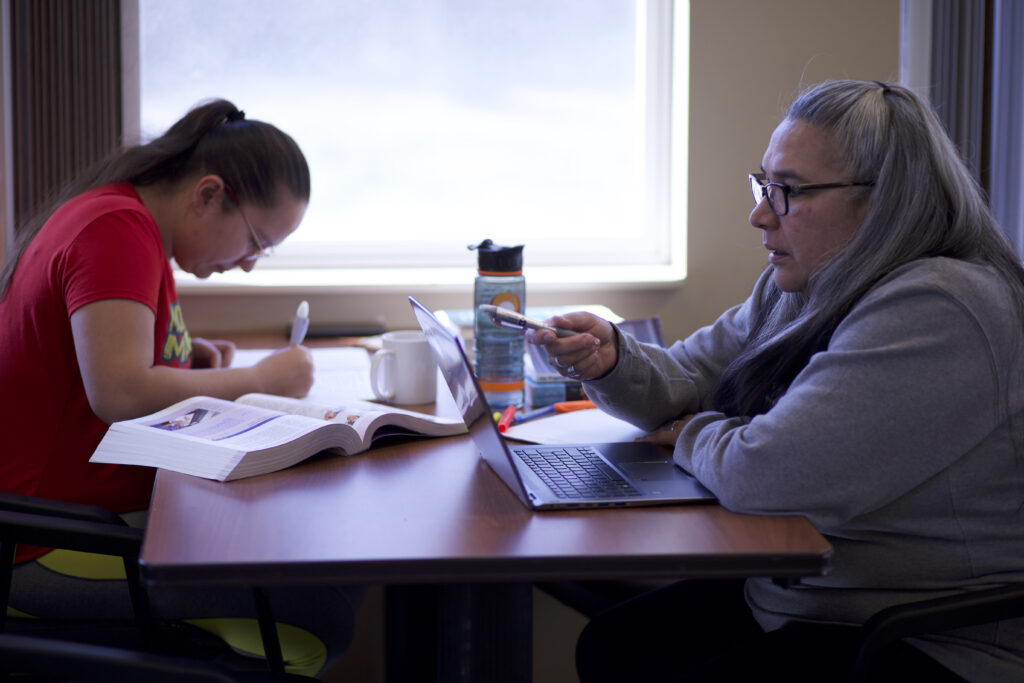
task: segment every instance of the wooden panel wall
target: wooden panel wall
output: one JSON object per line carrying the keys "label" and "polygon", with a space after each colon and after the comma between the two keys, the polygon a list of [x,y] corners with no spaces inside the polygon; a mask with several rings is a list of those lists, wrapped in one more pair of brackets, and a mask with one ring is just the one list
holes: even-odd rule
{"label": "wooden panel wall", "polygon": [[49,203],[48,199],[79,171],[106,155],[119,144],[122,130],[121,81],[120,0],[12,0],[10,4],[11,17],[11,94],[12,108],[14,221],[17,226]]}

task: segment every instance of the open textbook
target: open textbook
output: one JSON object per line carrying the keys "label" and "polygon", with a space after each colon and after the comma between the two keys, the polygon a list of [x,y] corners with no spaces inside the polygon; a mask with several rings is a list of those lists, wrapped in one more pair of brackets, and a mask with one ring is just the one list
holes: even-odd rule
{"label": "open textbook", "polygon": [[374,440],[385,436],[402,435],[444,436],[464,433],[467,429],[461,418],[438,417],[355,399],[343,399],[335,404],[263,394],[247,394],[232,402],[203,396],[193,397],[151,415],[112,424],[91,458],[91,462],[152,466],[222,481],[244,478],[283,469],[324,451],[350,455],[369,449]]}

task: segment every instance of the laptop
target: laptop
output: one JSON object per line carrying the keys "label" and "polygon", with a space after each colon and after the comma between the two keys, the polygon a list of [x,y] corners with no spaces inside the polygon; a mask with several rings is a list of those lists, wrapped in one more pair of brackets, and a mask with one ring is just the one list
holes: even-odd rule
{"label": "laptop", "polygon": [[410,295],[410,303],[472,438],[482,457],[508,487],[527,507],[538,510],[653,505],[714,501],[714,496],[694,478],[676,465],[669,454],[654,444],[642,442],[593,444],[510,444],[500,434],[458,336],[450,330],[425,306]]}

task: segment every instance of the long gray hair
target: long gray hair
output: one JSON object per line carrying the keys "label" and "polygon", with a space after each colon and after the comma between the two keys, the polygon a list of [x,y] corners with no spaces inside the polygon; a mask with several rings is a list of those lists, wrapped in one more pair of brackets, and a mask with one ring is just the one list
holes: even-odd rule
{"label": "long gray hair", "polygon": [[986,201],[931,109],[909,90],[894,84],[854,81],[828,81],[804,91],[790,107],[785,117],[818,126],[832,137],[852,179],[875,181],[874,187],[843,190],[867,195],[868,208],[862,224],[849,242],[811,275],[805,293],[784,293],[771,283],[761,316],[756,321],[746,347],[726,369],[716,391],[716,406],[726,414],[751,416],[768,411],[814,354],[826,348],[834,331],[856,302],[886,274],[916,259],[939,256],[987,264],[1003,274],[1016,296],[1018,314],[1024,320],[1024,270],[1016,253],[989,212]]}

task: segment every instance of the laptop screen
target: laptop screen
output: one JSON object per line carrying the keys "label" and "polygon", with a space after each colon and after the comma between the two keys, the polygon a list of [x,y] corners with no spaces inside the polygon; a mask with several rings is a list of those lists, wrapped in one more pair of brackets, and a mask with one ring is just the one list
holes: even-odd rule
{"label": "laptop screen", "polygon": [[466,424],[471,438],[483,457],[516,494],[528,504],[519,473],[512,464],[510,455],[492,417],[492,413],[472,372],[470,363],[462,347],[461,340],[439,321],[430,310],[410,295],[409,299],[418,322],[425,334],[435,357],[456,404]]}

